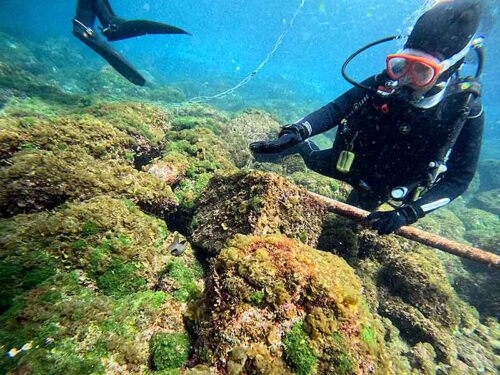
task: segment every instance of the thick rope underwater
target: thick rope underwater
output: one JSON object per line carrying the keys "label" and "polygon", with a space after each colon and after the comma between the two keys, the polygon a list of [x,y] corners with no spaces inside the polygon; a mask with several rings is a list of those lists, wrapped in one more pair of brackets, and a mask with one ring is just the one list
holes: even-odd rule
{"label": "thick rope underwater", "polygon": [[302,0],[298,8],[297,8],[290,21],[287,28],[283,31],[276,41],[273,48],[267,55],[263,61],[247,76],[235,86],[229,89],[214,95],[200,96],[194,97],[183,102],[174,104],[174,106],[179,106],[183,104],[192,103],[202,103],[222,98],[227,96],[233,93],[250,82],[267,64],[273,57],[280,47],[284,40],[287,35],[294,25],[297,18],[300,14],[307,0]]}

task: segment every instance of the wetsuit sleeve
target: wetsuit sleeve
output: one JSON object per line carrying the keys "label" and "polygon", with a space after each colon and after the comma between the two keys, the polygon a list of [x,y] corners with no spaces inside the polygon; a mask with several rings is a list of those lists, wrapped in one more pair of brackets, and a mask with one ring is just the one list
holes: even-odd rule
{"label": "wetsuit sleeve", "polygon": [[[340,122],[344,118],[357,106],[361,105],[362,102],[368,100],[370,93],[358,87],[354,87],[330,103],[316,111],[299,120],[295,124],[306,130],[300,134],[305,135],[304,139],[327,131],[336,127]],[[376,81],[375,77],[371,77],[363,82],[364,85],[371,87],[376,87]]]}
{"label": "wetsuit sleeve", "polygon": [[464,126],[450,155],[447,165],[448,169],[441,180],[419,200],[411,204],[417,211],[424,215],[446,205],[458,197],[466,191],[472,180],[476,171],[480,154],[484,122],[484,115],[482,105],[478,102],[476,102]]}

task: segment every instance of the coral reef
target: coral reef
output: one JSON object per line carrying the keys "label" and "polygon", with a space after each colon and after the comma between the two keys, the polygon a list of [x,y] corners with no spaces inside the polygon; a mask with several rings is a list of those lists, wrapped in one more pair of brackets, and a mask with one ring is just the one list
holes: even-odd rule
{"label": "coral reef", "polygon": [[298,188],[281,176],[259,172],[241,172],[228,176],[217,176],[213,178],[198,203],[193,222],[192,240],[196,245],[213,254],[218,253],[224,246],[226,241],[237,233],[244,234],[263,235],[277,233],[281,233],[292,238],[297,238],[310,245],[314,246],[321,231],[321,218],[325,211],[324,205],[319,201],[308,194],[305,190]]}

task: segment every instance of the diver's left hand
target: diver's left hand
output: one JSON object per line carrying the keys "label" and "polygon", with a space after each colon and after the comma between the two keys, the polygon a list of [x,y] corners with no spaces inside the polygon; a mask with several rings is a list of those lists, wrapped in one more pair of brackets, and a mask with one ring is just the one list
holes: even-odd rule
{"label": "diver's left hand", "polygon": [[373,229],[377,230],[379,235],[386,235],[394,232],[400,229],[401,227],[413,224],[418,220],[419,216],[417,212],[413,207],[409,206],[404,206],[406,207],[399,208],[393,211],[383,212],[372,212],[367,218],[368,222],[369,222]]}

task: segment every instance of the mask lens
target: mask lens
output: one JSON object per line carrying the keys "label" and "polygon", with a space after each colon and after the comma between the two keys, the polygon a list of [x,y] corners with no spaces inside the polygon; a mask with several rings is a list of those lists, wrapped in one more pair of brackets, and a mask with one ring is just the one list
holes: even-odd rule
{"label": "mask lens", "polygon": [[415,83],[421,86],[424,86],[429,84],[435,77],[436,73],[434,69],[430,66],[424,63],[423,63],[418,62],[413,65],[412,70]]}
{"label": "mask lens", "polygon": [[408,63],[406,59],[404,58],[394,57],[396,58],[391,58],[388,62],[388,69],[390,73],[394,76],[393,78],[397,79],[403,76],[406,72],[408,68]]}

